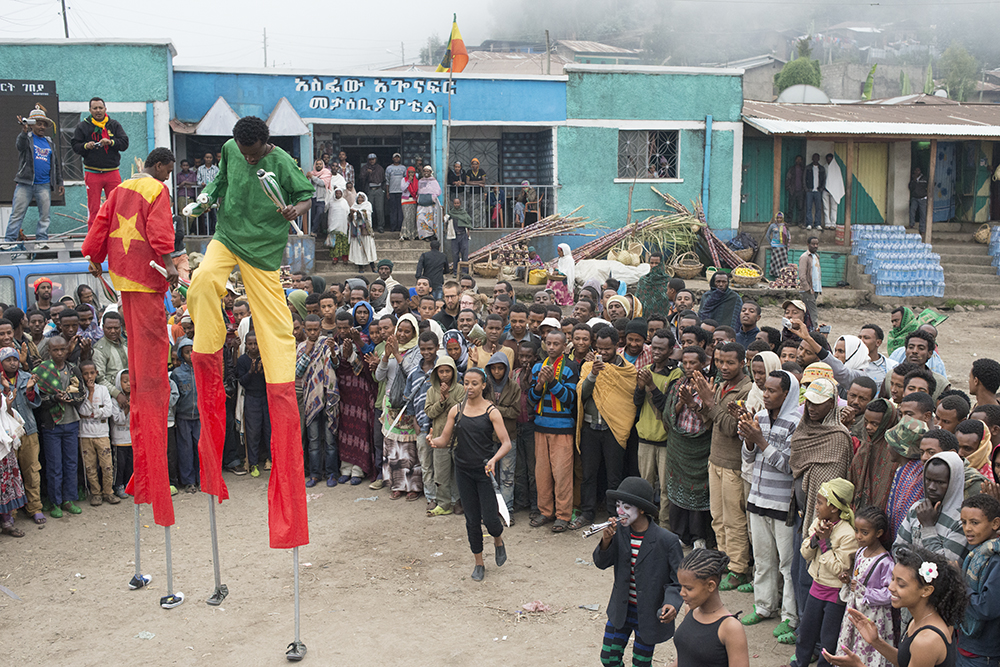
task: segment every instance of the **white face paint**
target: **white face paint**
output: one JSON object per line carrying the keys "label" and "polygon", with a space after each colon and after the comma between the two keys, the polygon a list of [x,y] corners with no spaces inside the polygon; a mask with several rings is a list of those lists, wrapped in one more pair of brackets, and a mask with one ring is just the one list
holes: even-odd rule
{"label": "white face paint", "polygon": [[617,513],[619,521],[619,526],[623,527],[627,527],[633,524],[639,517],[640,510],[635,506],[626,503],[620,500],[616,501]]}

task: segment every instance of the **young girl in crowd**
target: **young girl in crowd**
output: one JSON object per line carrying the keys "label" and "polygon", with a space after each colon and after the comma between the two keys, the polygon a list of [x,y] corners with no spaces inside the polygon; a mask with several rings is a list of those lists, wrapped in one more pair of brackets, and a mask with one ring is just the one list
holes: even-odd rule
{"label": "young girl in crowd", "polygon": [[[465,397],[465,387],[461,384],[455,361],[451,355],[440,355],[436,361],[430,387],[427,392],[425,410],[428,417],[432,420],[430,437],[435,438],[443,433],[450,409],[461,402]],[[436,508],[427,511],[427,516],[441,516],[452,514],[454,509],[453,500],[456,493],[453,482],[453,448],[448,446],[434,449],[433,458],[435,475],[434,482],[437,486]]]}
{"label": "young girl in crowd", "polygon": [[[481,582],[485,576],[482,523],[494,539],[496,564],[499,568],[506,562],[507,557],[502,536],[503,528],[491,477],[495,476],[498,462],[511,450],[511,444],[501,415],[484,393],[487,387],[487,378],[484,369],[472,367],[466,373],[464,379],[466,395],[465,401],[450,408],[442,435],[428,440],[433,448],[449,447],[453,432],[457,434],[454,460],[456,481],[465,513],[467,533],[475,564],[471,579]],[[494,432],[500,441],[499,449],[495,450],[493,439]]]}
{"label": "young girl in crowd", "polygon": [[[891,609],[889,588],[895,563],[882,542],[887,539],[888,519],[884,511],[877,507],[869,506],[860,510],[855,517],[855,535],[859,548],[854,557],[854,568],[851,574],[844,573],[842,581],[850,586],[841,590],[841,600],[846,598],[847,610],[858,610],[873,622],[881,639],[892,646],[897,646]],[[888,661],[865,640],[846,616],[842,623],[837,646],[848,648],[858,654],[868,667],[887,667]]]}
{"label": "young girl in crowd", "polygon": [[729,557],[717,550],[695,549],[686,556],[678,570],[681,597],[688,606],[689,611],[673,636],[677,657],[670,667],[749,667],[749,655],[746,635],[742,625],[724,606],[719,591],[719,584],[728,567]]}
{"label": "young girl in crowd", "polygon": [[[907,609],[914,619],[900,638],[898,649],[882,639],[874,622],[857,609],[849,610],[849,619],[864,639],[891,663],[897,667],[956,667],[958,654],[955,627],[962,621],[967,601],[966,590],[959,571],[942,557],[925,549],[898,545],[892,552],[896,562],[889,587],[893,608]],[[869,665],[850,649],[841,647],[836,655],[824,648],[823,657],[836,667],[865,667]]]}
{"label": "young girl in crowd", "polygon": [[[809,574],[813,580],[800,623],[794,665],[804,667],[809,665],[815,647],[819,642],[825,651],[835,651],[845,608],[840,599],[841,575],[850,571],[852,558],[858,548],[854,527],[854,516],[851,508],[854,492],[854,486],[845,479],[836,478],[821,485],[816,499],[815,516],[801,546],[801,554],[809,564]],[[824,667],[830,663],[822,656],[817,667]]]}

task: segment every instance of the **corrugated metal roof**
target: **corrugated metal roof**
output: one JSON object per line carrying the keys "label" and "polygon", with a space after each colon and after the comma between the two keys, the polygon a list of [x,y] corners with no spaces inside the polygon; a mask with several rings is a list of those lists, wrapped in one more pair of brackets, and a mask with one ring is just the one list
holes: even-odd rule
{"label": "corrugated metal roof", "polygon": [[908,137],[912,136],[927,137],[935,136],[952,137],[1000,137],[1000,105],[874,105],[860,104],[836,105],[785,104],[750,101],[744,101],[743,120],[764,133],[778,135],[868,135]]}
{"label": "corrugated metal roof", "polygon": [[747,70],[776,63],[784,65],[787,61],[770,54],[765,54],[742,59],[724,62],[708,63],[701,64],[705,67],[720,67],[737,68]]}
{"label": "corrugated metal roof", "polygon": [[[509,74],[516,75],[521,74],[534,76],[546,74],[546,54],[533,54],[517,52],[504,52],[474,51],[469,53],[469,61],[462,74]],[[551,75],[563,75],[563,66],[572,62],[554,53],[551,56]],[[436,65],[405,65],[383,68],[387,71],[435,71]]]}
{"label": "corrugated metal roof", "polygon": [[594,41],[572,40],[557,40],[557,44],[577,53],[602,53],[611,54],[634,55],[638,56],[641,51],[618,47]]}

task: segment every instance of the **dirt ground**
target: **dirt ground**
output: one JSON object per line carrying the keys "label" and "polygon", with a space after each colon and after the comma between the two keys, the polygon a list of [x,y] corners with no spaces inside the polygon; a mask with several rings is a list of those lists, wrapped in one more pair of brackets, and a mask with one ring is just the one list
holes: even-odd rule
{"label": "dirt ground", "polygon": [[[583,539],[579,533],[553,534],[547,529],[530,529],[526,513],[515,514],[516,525],[505,532],[509,561],[496,569],[490,539],[486,541],[487,580],[479,584],[468,578],[473,566],[462,517],[426,518],[423,502],[390,501],[387,490],[371,491],[366,485],[311,488],[309,508],[311,543],[299,550],[302,567],[302,638],[309,648],[306,664],[347,664],[470,665],[597,664],[613,576],[590,565],[598,537]],[[172,529],[174,586],[188,597],[181,607],[163,611],[157,601],[165,592],[164,531],[153,523],[148,505],[142,512],[142,564],[154,581],[147,590],[129,591],[126,584],[134,572],[131,503],[93,508],[84,504],[82,515],[49,520],[42,530],[20,516],[17,525],[28,533],[24,539],[0,538],[0,583],[21,598],[19,602],[0,592],[0,616],[4,626],[6,665],[284,665],[284,647],[294,638],[291,551],[268,549],[266,521],[266,473],[256,479],[225,474],[233,498],[217,509],[222,574],[231,594],[220,608],[204,604],[213,589],[207,498],[202,494],[176,496],[177,525]],[[969,366],[976,355],[995,355],[1000,311],[953,313],[940,332],[941,351],[955,386],[966,389]],[[752,667],[786,664],[794,648],[778,645],[771,635],[775,620],[748,629]],[[821,319],[833,326],[834,335],[856,333],[862,323],[873,321],[888,329],[889,312],[821,309]],[[723,595],[730,612],[750,611],[753,596],[734,592]],[[671,642],[658,647],[653,664],[669,664],[674,659]],[[521,613],[521,606],[538,599],[551,608],[547,613]],[[776,307],[765,309],[765,324],[781,320]],[[597,613],[579,606],[597,604]]]}

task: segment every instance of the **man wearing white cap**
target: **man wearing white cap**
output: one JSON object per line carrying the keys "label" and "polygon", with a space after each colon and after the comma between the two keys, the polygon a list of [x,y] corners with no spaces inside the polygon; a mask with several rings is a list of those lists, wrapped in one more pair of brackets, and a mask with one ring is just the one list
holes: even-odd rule
{"label": "man wearing white cap", "polygon": [[400,153],[393,153],[392,164],[385,168],[385,176],[387,181],[388,215],[389,219],[388,226],[388,231],[397,233],[401,231],[403,216],[402,204],[403,180],[406,175],[407,168],[401,164],[401,157]]}
{"label": "man wearing white cap", "polygon": [[[45,135],[53,123],[45,116],[45,110],[37,104],[27,118],[17,117],[22,126],[22,131],[17,137],[15,143],[19,158],[18,170],[15,176],[15,187],[11,214],[4,239],[10,244],[17,241],[23,219],[32,200],[36,201],[39,211],[39,218],[35,237],[37,241],[44,241],[48,239],[47,231],[50,221],[49,213],[52,191],[60,197],[64,194],[60,161],[56,156],[52,140]],[[40,243],[40,249],[46,246]]]}
{"label": "man wearing white cap", "polygon": [[386,173],[382,166],[378,164],[376,153],[370,153],[367,157],[367,163],[361,167],[360,174],[361,186],[367,194],[368,200],[372,205],[372,218],[371,223],[374,230],[382,234],[385,230],[385,210],[386,190],[385,183]]}

